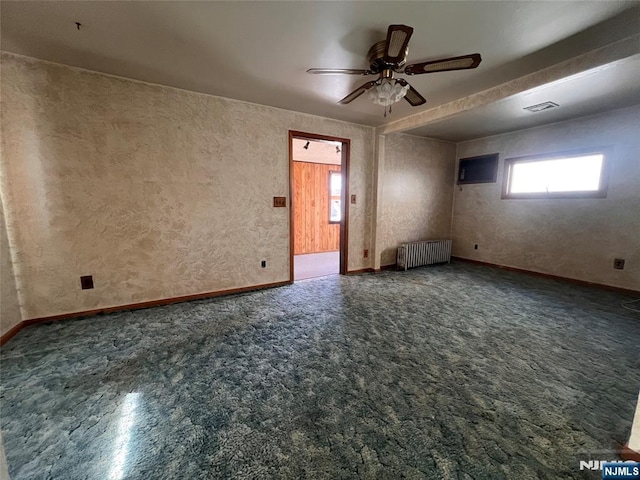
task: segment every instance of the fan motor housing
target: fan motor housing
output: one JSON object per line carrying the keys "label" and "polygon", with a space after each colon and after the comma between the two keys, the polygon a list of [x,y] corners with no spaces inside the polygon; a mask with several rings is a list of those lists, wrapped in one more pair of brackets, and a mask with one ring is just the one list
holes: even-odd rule
{"label": "fan motor housing", "polygon": [[401,61],[396,63],[389,63],[384,60],[384,56],[386,44],[386,40],[382,40],[374,44],[370,49],[367,55],[367,59],[370,64],[370,70],[376,74],[389,69],[397,71],[405,64],[408,53],[408,47],[406,48]]}

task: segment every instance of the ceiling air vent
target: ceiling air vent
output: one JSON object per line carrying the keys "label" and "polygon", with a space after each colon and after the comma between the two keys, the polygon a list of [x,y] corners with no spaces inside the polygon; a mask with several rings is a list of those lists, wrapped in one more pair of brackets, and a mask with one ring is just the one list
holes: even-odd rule
{"label": "ceiling air vent", "polygon": [[559,105],[553,102],[549,101],[526,107],[523,108],[531,112],[538,112],[559,106]]}

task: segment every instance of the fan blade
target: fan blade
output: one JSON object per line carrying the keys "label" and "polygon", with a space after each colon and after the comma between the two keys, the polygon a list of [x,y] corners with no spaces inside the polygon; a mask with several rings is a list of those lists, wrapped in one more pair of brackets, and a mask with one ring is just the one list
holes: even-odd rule
{"label": "fan blade", "polygon": [[375,85],[376,85],[376,81],[371,81],[359,87],[348,95],[339,101],[338,104],[347,104],[351,102],[357,98]]}
{"label": "fan blade", "polygon": [[384,61],[390,64],[398,63],[403,61],[405,57],[407,46],[413,32],[413,28],[405,25],[389,25],[385,46]]}
{"label": "fan blade", "polygon": [[477,53],[474,54],[461,56],[409,65],[405,68],[404,73],[408,75],[412,75],[428,73],[477,68],[481,61],[481,55]]}
{"label": "fan blade", "polygon": [[395,80],[403,86],[403,87],[408,85],[409,89],[404,97],[405,100],[412,106],[418,106],[426,103],[426,99],[411,86],[406,80],[402,79]]}
{"label": "fan blade", "polygon": [[307,70],[307,73],[314,74],[319,74],[328,75],[336,74],[359,75],[370,75],[374,73],[369,70],[353,69],[339,69],[317,68],[312,68]]}

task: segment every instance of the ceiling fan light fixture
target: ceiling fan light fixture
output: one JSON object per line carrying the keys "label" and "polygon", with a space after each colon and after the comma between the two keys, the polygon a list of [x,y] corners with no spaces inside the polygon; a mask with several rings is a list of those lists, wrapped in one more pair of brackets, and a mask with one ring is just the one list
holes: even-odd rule
{"label": "ceiling fan light fixture", "polygon": [[375,43],[369,50],[367,58],[370,65],[368,70],[354,69],[313,68],[306,71],[310,74],[321,74],[380,75],[377,80],[370,81],[360,86],[337,102],[341,105],[347,105],[368,91],[371,100],[376,104],[384,106],[385,111],[384,116],[392,110],[392,105],[404,99],[413,107],[426,104],[426,99],[403,78],[395,79],[393,74],[416,75],[450,71],[472,69],[478,67],[482,60],[481,55],[477,53],[413,64],[405,66],[408,53],[408,45],[414,29],[406,25],[389,25],[386,39]]}
{"label": "ceiling fan light fixture", "polygon": [[395,103],[400,102],[404,97],[409,89],[409,85],[402,86],[397,80],[390,78],[380,80],[382,81],[369,91],[369,98],[376,104],[386,107],[390,106]]}

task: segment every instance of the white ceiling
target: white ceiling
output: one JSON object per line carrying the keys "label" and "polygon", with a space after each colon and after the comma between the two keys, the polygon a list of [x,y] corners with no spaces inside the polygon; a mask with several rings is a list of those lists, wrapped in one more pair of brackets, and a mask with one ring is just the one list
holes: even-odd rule
{"label": "white ceiling", "polygon": [[[3,50],[121,76],[368,125],[378,126],[470,95],[542,69],[639,32],[640,8],[638,1],[581,1],[482,1],[400,2],[396,1],[200,2],[177,1],[135,2],[122,1],[52,2],[1,1],[1,46]],[[305,73],[310,67],[366,68],[365,54],[372,44],[385,37],[387,25],[394,23],[410,24],[415,30],[409,46],[409,63],[479,52],[484,57],[479,69],[408,77],[413,86],[429,100],[425,106],[412,108],[405,102],[396,105],[388,118],[364,96],[343,107],[335,102],[369,78],[353,76],[313,76]],[[530,100],[524,96],[463,113],[459,125],[452,119],[411,131],[416,134],[459,140],[461,128],[482,136],[486,114],[508,119],[508,109]],[[616,74],[603,70],[607,83],[586,75],[573,80],[572,88],[562,88],[553,100],[562,105],[590,102],[589,98],[606,98],[611,92],[607,87]],[[638,102],[637,75],[623,99],[618,97],[614,103]],[[637,59],[623,71],[630,76],[638,64]],[[591,110],[585,107],[571,110],[571,115]],[[580,87],[581,78],[589,82],[588,89]],[[594,109],[609,108],[601,100]],[[74,22],[82,22],[78,31]]]}
{"label": "white ceiling", "polygon": [[342,147],[341,142],[319,141],[315,139],[297,138],[293,138],[292,143],[292,152],[294,161],[326,164],[341,165],[342,159],[340,148]]}
{"label": "white ceiling", "polygon": [[[506,98],[486,106],[481,107],[405,132],[410,134],[452,141],[461,141],[538,126],[593,114],[609,110],[640,104],[640,55],[635,55],[630,58],[612,63],[571,76]],[[523,108],[549,101],[556,103],[559,107],[533,113]]]}

